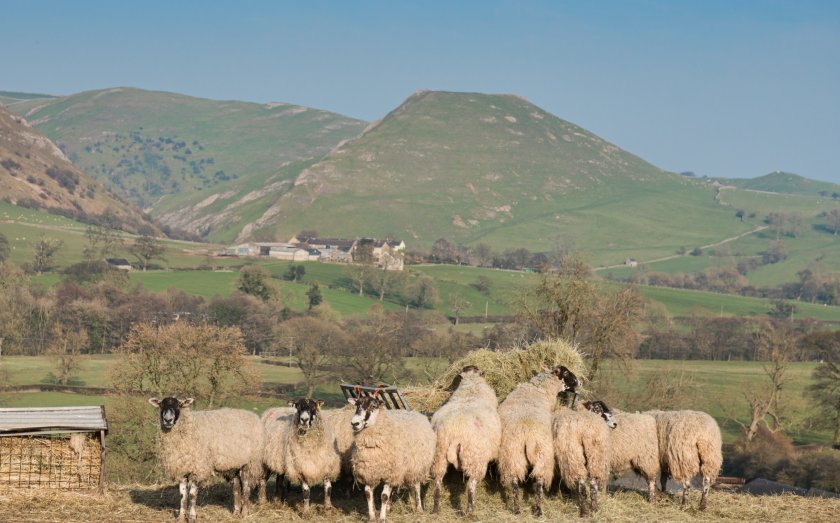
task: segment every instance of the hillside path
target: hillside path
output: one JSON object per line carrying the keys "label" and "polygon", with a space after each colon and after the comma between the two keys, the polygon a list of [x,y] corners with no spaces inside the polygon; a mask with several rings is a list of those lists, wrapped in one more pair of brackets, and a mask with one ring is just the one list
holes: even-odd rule
{"label": "hillside path", "polygon": [[[762,226],[757,226],[751,230],[738,235],[721,240],[717,242],[698,247],[702,250],[718,246],[741,238],[745,236],[759,232],[768,228],[767,224]],[[687,254],[675,254],[668,256],[645,261],[639,260],[638,264],[650,264],[673,259],[689,255]],[[624,263],[603,267],[599,267],[592,269],[595,271],[618,268],[626,267]]]}

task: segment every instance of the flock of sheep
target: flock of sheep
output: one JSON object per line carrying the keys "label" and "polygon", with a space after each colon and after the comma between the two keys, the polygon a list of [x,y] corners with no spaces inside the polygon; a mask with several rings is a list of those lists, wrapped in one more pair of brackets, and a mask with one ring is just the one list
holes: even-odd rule
{"label": "flock of sheep", "polygon": [[247,411],[236,409],[191,411],[192,399],[149,399],[160,411],[161,464],[168,475],[180,481],[181,504],[178,519],[195,521],[198,485],[216,474],[233,482],[234,514],[247,515],[251,488],[259,486],[259,501],[266,502],[266,480],[276,473],[277,499],[283,500],[288,483],[302,485],[304,515],[310,511],[310,488],[323,483],[326,509],[330,509],[332,483],[343,473],[364,487],[370,521],[377,521],[373,490],[382,483],[378,521],[386,522],[392,488],[412,487],[417,511],[422,511],[421,483],[434,479],[434,513],[439,511],[443,477],[450,465],[464,474],[467,482],[467,515],[474,514],[477,482],[485,477],[490,462],[495,462],[502,485],[510,490],[514,513],[520,511],[520,487],[526,480],[534,480],[535,513],[542,514],[542,499],[557,473],[563,485],[576,495],[581,516],[598,510],[598,494],[605,491],[608,476],[632,469],[648,481],[650,503],[655,501],[657,476],[664,491],[668,477],[683,485],[683,504],[692,478],[702,476],[701,511],[706,505],[707,495],[720,470],[722,459],[720,430],[715,421],[705,413],[693,411],[612,412],[602,401],[586,402],[576,408],[557,407],[558,394],[575,390],[580,384],[576,376],[563,365],[539,373],[526,383],[521,383],[500,403],[476,366],[466,366],[460,374],[460,381],[449,400],[429,418],[416,411],[388,410],[376,393],[348,399],[351,406],[335,410],[320,409],[322,402],[310,399],[293,400],[288,407],[268,409],[261,418]]}

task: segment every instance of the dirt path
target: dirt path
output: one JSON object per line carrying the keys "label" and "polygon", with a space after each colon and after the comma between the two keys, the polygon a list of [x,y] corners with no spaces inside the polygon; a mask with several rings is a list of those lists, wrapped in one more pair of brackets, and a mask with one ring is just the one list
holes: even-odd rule
{"label": "dirt path", "polygon": [[[735,236],[727,238],[717,242],[698,247],[702,250],[718,246],[741,238],[745,236],[759,232],[768,228],[768,226],[765,225],[756,227],[751,230]],[[639,264],[650,264],[673,259],[689,255],[687,254],[675,254],[672,255],[645,261],[638,261]],[[624,263],[620,264],[603,267],[598,267],[593,270],[595,271],[626,267]]]}

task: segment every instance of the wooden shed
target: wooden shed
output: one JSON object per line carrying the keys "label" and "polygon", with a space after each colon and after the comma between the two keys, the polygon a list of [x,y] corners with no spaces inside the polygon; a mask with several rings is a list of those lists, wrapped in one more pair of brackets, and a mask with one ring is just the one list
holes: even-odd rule
{"label": "wooden shed", "polygon": [[98,489],[100,493],[104,491],[105,473],[105,439],[108,429],[104,406],[88,407],[0,408],[0,487],[64,489],[69,490]]}

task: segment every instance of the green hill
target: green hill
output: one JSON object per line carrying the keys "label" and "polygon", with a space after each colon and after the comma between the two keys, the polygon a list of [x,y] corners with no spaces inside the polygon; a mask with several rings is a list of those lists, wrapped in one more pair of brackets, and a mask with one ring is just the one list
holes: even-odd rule
{"label": "green hill", "polygon": [[301,172],[294,184],[254,225],[262,237],[285,238],[303,229],[315,229],[325,235],[356,237],[360,235],[403,237],[410,245],[428,247],[441,236],[463,245],[484,242],[496,248],[525,247],[535,251],[551,251],[558,236],[571,240],[577,248],[592,253],[595,264],[623,262],[626,257],[646,258],[671,254],[681,246],[704,244],[749,230],[732,218],[731,211],[715,203],[714,190],[707,181],[690,179],[662,170],[575,125],[552,115],[517,96],[468,93],[418,92],[359,137],[334,150],[328,157]]}
{"label": "green hill", "polygon": [[792,194],[829,197],[833,194],[840,194],[840,185],[829,182],[818,181],[809,179],[793,173],[777,171],[766,175],[749,179],[718,179],[722,183],[747,190]]}
{"label": "green hill", "polygon": [[73,165],[59,147],[32,128],[24,119],[9,112],[5,106],[0,105],[0,176],[0,196],[7,202],[27,207],[48,209],[89,223],[93,221],[129,231],[160,234],[160,230],[134,206],[128,204]]}
{"label": "green hill", "polygon": [[11,109],[25,116],[40,131],[60,145],[77,166],[148,211],[167,225],[206,235],[211,239],[230,241],[256,215],[266,208],[265,196],[287,189],[300,169],[328,152],[342,141],[357,135],[366,123],[329,112],[281,103],[261,104],[200,99],[176,94],[127,88],[115,88],[81,93],[66,97],[23,101],[11,105]]}

